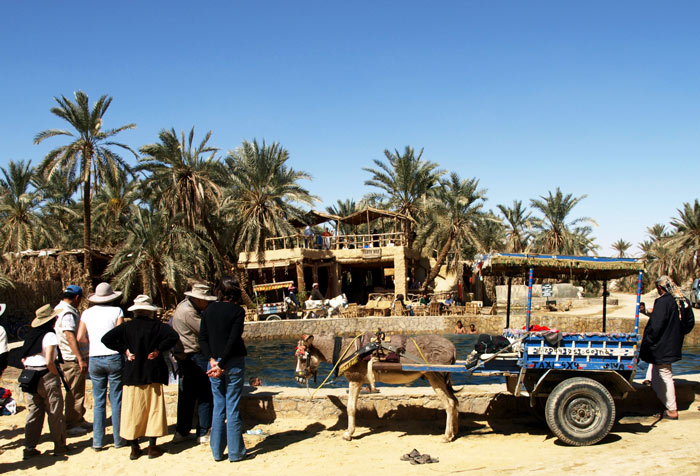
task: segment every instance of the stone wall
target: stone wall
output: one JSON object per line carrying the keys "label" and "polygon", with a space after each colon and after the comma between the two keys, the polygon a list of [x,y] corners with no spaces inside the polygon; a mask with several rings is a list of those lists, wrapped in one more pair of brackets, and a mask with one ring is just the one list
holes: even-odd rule
{"label": "stone wall", "polygon": [[[282,338],[295,338],[303,334],[331,334],[351,336],[366,332],[376,332],[378,328],[390,334],[436,334],[452,333],[457,320],[461,320],[466,327],[474,323],[478,333],[500,334],[506,324],[506,317],[502,315],[490,315],[473,314],[461,316],[431,316],[340,318],[251,322],[245,322],[244,340],[272,340]],[[598,316],[578,316],[574,314],[560,315],[538,315],[532,318],[531,323],[558,329],[568,332],[602,332],[602,318]],[[634,318],[608,317],[607,322],[607,332],[634,332]],[[700,345],[700,323],[685,338],[685,345]],[[510,328],[521,328],[525,326],[525,315],[511,315]],[[640,316],[639,333],[642,333],[648,319],[646,316]]]}

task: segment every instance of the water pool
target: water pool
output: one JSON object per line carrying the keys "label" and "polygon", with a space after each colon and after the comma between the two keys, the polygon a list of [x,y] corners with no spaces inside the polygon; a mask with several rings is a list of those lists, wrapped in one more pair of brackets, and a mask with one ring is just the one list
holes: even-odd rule
{"label": "water pool", "polygon": [[[248,354],[246,361],[246,378],[260,377],[266,386],[300,386],[294,380],[294,371],[296,363],[294,352],[297,340],[292,338],[274,341],[254,341],[246,343]],[[674,375],[700,373],[700,346],[683,348],[683,360],[673,364]],[[472,351],[477,335],[458,335],[450,334],[445,336],[453,342],[457,349],[457,357],[462,361]],[[470,378],[465,374],[455,373],[453,377],[453,384],[457,386],[468,384],[490,384],[503,382],[503,377],[486,377]],[[332,365],[323,363],[318,374],[318,380],[315,386],[319,385],[332,369]],[[347,381],[342,377],[335,381],[329,381],[326,386],[332,388],[347,387]],[[638,366],[637,377],[642,379],[648,365],[643,362]],[[430,386],[425,380],[419,378],[408,386]],[[388,384],[378,383],[378,386],[385,386]],[[315,384],[310,382],[310,387]]]}

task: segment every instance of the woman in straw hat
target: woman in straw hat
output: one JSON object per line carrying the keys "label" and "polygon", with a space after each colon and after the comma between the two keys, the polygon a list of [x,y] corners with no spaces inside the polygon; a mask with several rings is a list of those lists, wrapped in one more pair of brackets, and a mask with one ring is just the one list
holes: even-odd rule
{"label": "woman in straw hat", "polygon": [[67,452],[66,439],[66,431],[63,411],[64,403],[60,386],[59,373],[56,363],[59,355],[57,349],[58,344],[57,337],[54,331],[54,324],[59,311],[54,311],[51,305],[47,304],[36,310],[34,319],[31,324],[32,328],[26,337],[21,352],[21,360],[26,370],[34,371],[38,380],[36,387],[25,394],[28,411],[25,428],[25,448],[23,454],[25,460],[41,454],[36,448],[40,437],[44,421],[44,414],[48,414],[48,420],[51,437],[54,443],[54,454],[61,454]]}
{"label": "woman in straw hat", "polygon": [[107,332],[102,338],[102,342],[109,348],[127,355],[123,371],[123,390],[120,427],[120,436],[131,441],[130,459],[137,459],[142,453],[137,439],[144,436],[149,438],[148,457],[153,458],[162,455],[162,450],[156,446],[156,438],[168,434],[163,384],[168,384],[168,369],[162,354],[172,348],[178,342],[178,336],[170,327],[153,318],[157,309],[149,296],[140,295],[135,298],[134,304],[127,310],[133,312],[134,319]]}
{"label": "woman in straw hat", "polygon": [[120,418],[121,412],[123,356],[117,351],[110,349],[103,344],[101,340],[106,333],[123,323],[123,312],[115,303],[122,297],[122,292],[113,290],[109,283],[103,282],[95,287],[95,292],[87,297],[92,306],[82,313],[77,336],[79,342],[89,344],[89,365],[88,370],[92,384],[93,404],[93,437],[92,448],[98,451],[104,448],[104,439],[106,423],[106,413],[107,391],[109,385],[109,399],[112,413],[111,417],[113,433],[114,446],[118,448],[124,446],[124,442],[120,435]]}

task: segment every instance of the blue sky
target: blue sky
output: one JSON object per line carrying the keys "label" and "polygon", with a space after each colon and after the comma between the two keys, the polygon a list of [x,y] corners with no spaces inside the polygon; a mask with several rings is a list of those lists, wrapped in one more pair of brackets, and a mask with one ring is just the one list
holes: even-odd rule
{"label": "blue sky", "polygon": [[122,134],[120,140],[135,148],[155,141],[162,128],[187,129],[196,126],[197,138],[212,129],[212,144],[227,152],[246,139],[278,141],[290,152],[292,166],[313,174],[307,188],[323,200],[316,208],[367,193],[365,168],[383,157],[383,149],[425,148],[424,157],[464,177],[477,177],[488,192],[487,208],[542,196],[559,186],[566,193],[588,196],[574,211],[574,217],[589,216],[599,223],[594,232],[602,255],[614,254],[609,244],[621,238],[636,244],[644,239],[647,225],[669,222],[683,203],[696,200],[700,143],[700,38],[698,34],[699,2],[592,1],[318,2],[178,2],[45,2],[2,2],[0,101],[0,167],[20,158],[38,163],[48,150],[63,143],[58,137],[33,146],[32,140],[37,131],[64,126],[49,112],[54,98],[81,89],[94,98],[107,93],[115,98],[106,117],[106,128],[134,122],[139,128]]}

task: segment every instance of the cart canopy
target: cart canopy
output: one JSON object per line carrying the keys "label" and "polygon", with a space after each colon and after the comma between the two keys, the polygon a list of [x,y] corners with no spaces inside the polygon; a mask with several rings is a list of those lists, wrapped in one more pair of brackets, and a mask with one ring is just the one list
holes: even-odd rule
{"label": "cart canopy", "polygon": [[473,271],[477,274],[497,276],[520,276],[527,275],[529,269],[533,268],[536,278],[565,278],[583,280],[609,280],[637,274],[644,269],[644,261],[636,258],[616,258],[580,256],[502,253],[477,255],[473,264]]}
{"label": "cart canopy", "polygon": [[274,290],[281,289],[285,289],[292,285],[293,285],[293,281],[284,281],[280,282],[269,283],[256,285],[253,286],[253,291],[257,293],[257,292]]}

